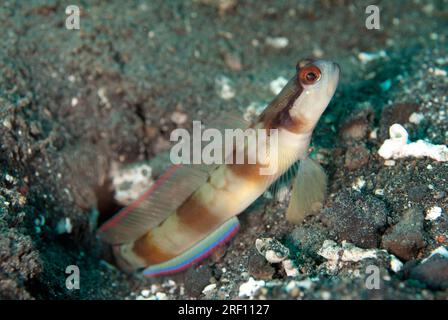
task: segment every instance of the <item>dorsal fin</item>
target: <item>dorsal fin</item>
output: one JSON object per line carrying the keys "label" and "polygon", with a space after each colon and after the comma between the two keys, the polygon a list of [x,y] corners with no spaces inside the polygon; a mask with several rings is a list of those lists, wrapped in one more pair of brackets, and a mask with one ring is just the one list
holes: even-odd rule
{"label": "dorsal fin", "polygon": [[113,217],[104,223],[99,230],[99,235],[103,240],[112,244],[118,244],[127,243],[135,240],[142,236],[149,230],[157,226],[162,222],[175,210],[198,188],[208,179],[209,174],[208,170],[214,168],[197,165],[173,165],[143,194],[129,205],[120,211]]}
{"label": "dorsal fin", "polygon": [[[129,243],[141,237],[147,232],[160,224],[170,215],[202,185],[206,182],[212,171],[216,169],[219,165],[190,164],[188,165],[174,165],[168,168],[150,188],[128,206],[121,210],[117,214],[107,221],[99,228],[98,235],[105,241],[112,244],[118,244]],[[240,128],[248,125],[241,118],[233,115],[226,115],[208,125],[207,128],[215,128],[222,132],[226,129],[231,129]],[[223,156],[226,156],[223,151]]]}

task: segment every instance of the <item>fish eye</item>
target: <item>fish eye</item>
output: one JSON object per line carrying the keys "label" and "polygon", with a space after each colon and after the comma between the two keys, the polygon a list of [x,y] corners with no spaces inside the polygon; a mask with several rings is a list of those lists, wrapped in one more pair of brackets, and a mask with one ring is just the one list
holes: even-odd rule
{"label": "fish eye", "polygon": [[319,81],[321,77],[321,72],[319,68],[313,65],[300,69],[299,74],[299,78],[300,82],[304,85],[311,85]]}

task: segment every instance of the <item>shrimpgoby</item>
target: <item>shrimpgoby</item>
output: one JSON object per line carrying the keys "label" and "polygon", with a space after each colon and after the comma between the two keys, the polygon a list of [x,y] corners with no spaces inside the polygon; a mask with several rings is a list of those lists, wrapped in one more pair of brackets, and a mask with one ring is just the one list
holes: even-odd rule
{"label": "shrimpgoby", "polygon": [[300,161],[299,169],[294,179],[291,197],[285,217],[293,223],[300,223],[306,215],[316,213],[323,202],[326,188],[326,175],[318,163],[308,157],[308,150],[314,128],[333,96],[339,81],[340,67],[332,61],[317,60],[298,62],[294,75],[282,90],[260,115],[250,127],[265,130],[278,129],[278,147],[276,156],[271,155],[268,162],[276,161],[276,171],[270,175],[260,175],[260,169],[271,164],[265,163],[224,164],[217,166],[190,166],[174,165],[165,172],[148,191],[101,226],[99,230],[100,237],[112,244],[118,265],[123,269],[128,271],[143,270],[144,276],[156,276],[177,272],[182,270],[203,258],[215,248],[228,240],[236,233],[239,227],[237,215],[242,212],[295,164]]}

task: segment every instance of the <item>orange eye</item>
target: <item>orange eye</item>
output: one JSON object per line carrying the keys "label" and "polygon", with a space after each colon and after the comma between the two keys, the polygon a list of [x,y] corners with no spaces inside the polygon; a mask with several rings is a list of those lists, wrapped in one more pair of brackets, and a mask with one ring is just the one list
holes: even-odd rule
{"label": "orange eye", "polygon": [[321,76],[321,72],[319,68],[313,65],[306,67],[300,69],[298,77],[299,77],[300,82],[304,85],[311,85],[315,83],[320,80]]}

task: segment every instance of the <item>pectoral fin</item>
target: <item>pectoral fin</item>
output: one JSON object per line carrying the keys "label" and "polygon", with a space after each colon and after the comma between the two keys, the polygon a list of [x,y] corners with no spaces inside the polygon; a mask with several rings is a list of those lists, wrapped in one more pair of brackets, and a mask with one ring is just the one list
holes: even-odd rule
{"label": "pectoral fin", "polygon": [[289,204],[286,215],[287,220],[293,223],[298,224],[308,215],[317,213],[322,206],[325,197],[327,181],[326,175],[322,167],[314,160],[308,157],[300,162],[299,170],[293,182],[293,188]]}

